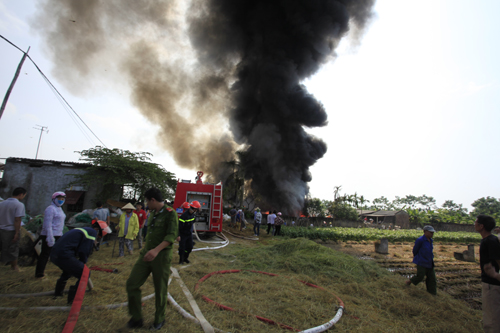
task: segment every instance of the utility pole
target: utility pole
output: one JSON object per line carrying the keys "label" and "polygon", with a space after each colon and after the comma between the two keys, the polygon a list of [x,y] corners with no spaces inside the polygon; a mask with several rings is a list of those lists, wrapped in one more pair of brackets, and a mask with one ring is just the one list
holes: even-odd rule
{"label": "utility pole", "polygon": [[46,131],[48,135],[48,128],[47,126],[37,125],[38,126],[41,128],[34,127],[34,129],[39,130],[41,131],[38,144],[36,155],[35,159],[37,159],[40,145],[42,135],[44,131]]}
{"label": "utility pole", "polygon": [[25,52],[18,66],[14,77],[7,91],[0,108],[0,120],[2,116],[11,92],[16,82],[21,70],[23,64],[25,60],[30,49],[30,46],[27,51],[28,52]]}

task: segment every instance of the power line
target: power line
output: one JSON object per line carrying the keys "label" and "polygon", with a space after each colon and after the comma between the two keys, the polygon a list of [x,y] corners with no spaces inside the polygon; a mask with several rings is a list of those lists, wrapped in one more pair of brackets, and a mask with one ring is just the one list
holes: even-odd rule
{"label": "power line", "polygon": [[[83,120],[67,101],[57,89],[51,82],[34,61],[29,55],[17,46],[1,35],[0,36],[0,37],[16,48],[20,51],[27,56],[27,57],[33,64],[45,80],[46,82],[49,86],[69,108],[74,114],[97,139],[103,146],[107,148],[107,147],[100,139],[90,128]],[[87,139],[91,139],[88,136]]]}
{"label": "power line", "polygon": [[95,146],[95,144],[91,137],[85,130],[82,126],[81,124],[71,111],[70,111],[68,107],[57,93],[47,81],[46,82],[49,86],[49,87],[54,94],[56,98],[61,104],[63,108],[67,113],[68,115],[73,121],[90,144],[90,145]]}

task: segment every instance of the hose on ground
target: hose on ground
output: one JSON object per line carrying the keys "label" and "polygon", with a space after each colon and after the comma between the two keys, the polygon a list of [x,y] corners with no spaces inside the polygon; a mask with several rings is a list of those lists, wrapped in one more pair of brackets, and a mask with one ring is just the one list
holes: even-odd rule
{"label": "hose on ground", "polygon": [[234,237],[248,240],[259,240],[259,238],[253,237],[247,237],[234,234],[227,230],[223,229],[224,231]]}
{"label": "hose on ground", "polygon": [[[334,293],[330,292],[323,288],[305,281],[297,280],[300,282],[310,287],[317,288],[330,293],[338,300],[339,304],[338,309],[335,316],[331,320],[324,324],[308,329],[298,332],[301,333],[317,333],[326,331],[339,321],[342,316],[344,309],[344,304],[342,300],[336,295]],[[210,277],[217,274],[239,273],[245,270],[224,270],[210,273],[206,275],[199,280],[195,286],[195,291],[199,289],[200,284]],[[289,330],[298,331],[292,327],[260,316],[254,315],[257,319],[264,322],[269,324],[276,325]],[[220,308],[225,310],[232,311],[238,311],[214,301],[204,295],[201,296],[206,302],[214,304]],[[252,270],[247,270],[251,272],[272,276],[280,276],[277,274]]]}

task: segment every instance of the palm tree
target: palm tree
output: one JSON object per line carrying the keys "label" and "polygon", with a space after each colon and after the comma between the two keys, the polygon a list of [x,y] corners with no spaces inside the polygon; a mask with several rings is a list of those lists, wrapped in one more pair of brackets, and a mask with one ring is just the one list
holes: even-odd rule
{"label": "palm tree", "polygon": [[334,186],[334,201],[337,201],[337,198],[338,200],[340,196],[339,193],[342,186],[342,185],[338,186]]}
{"label": "palm tree", "polygon": [[357,209],[358,209],[359,201],[359,199],[357,195],[357,192],[355,192],[354,195],[351,196],[352,203],[353,203],[356,208]]}
{"label": "palm tree", "polygon": [[364,203],[369,203],[370,201],[365,199],[363,195],[362,194],[359,198],[359,201],[361,205],[361,209],[365,208],[364,207]]}

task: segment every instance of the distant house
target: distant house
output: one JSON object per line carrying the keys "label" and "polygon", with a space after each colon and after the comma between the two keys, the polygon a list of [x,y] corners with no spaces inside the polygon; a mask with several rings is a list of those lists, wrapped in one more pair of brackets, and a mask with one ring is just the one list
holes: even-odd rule
{"label": "distant house", "polygon": [[380,210],[376,211],[367,211],[359,215],[362,218],[373,219],[375,223],[393,224],[395,226],[399,226],[402,228],[407,229],[410,227],[409,222],[409,215],[406,211],[402,210],[398,211],[385,211]]}
{"label": "distant house", "polygon": [[358,216],[359,216],[375,212],[377,210],[368,210],[356,209]]}
{"label": "distant house", "polygon": [[[75,185],[69,186],[70,183],[76,180],[75,174],[84,174],[90,164],[82,163],[20,158],[7,158],[3,168],[3,176],[0,181],[0,197],[5,199],[10,197],[13,190],[17,187],[22,187],[26,188],[28,192],[24,201],[27,214],[32,216],[42,214],[47,206],[51,204],[51,195],[57,191],[64,191],[67,196],[63,209],[67,215],[72,215],[76,213],[88,208],[94,208],[97,197],[103,188],[101,184],[95,184],[89,187]],[[119,199],[121,192],[117,190],[116,199]]]}

